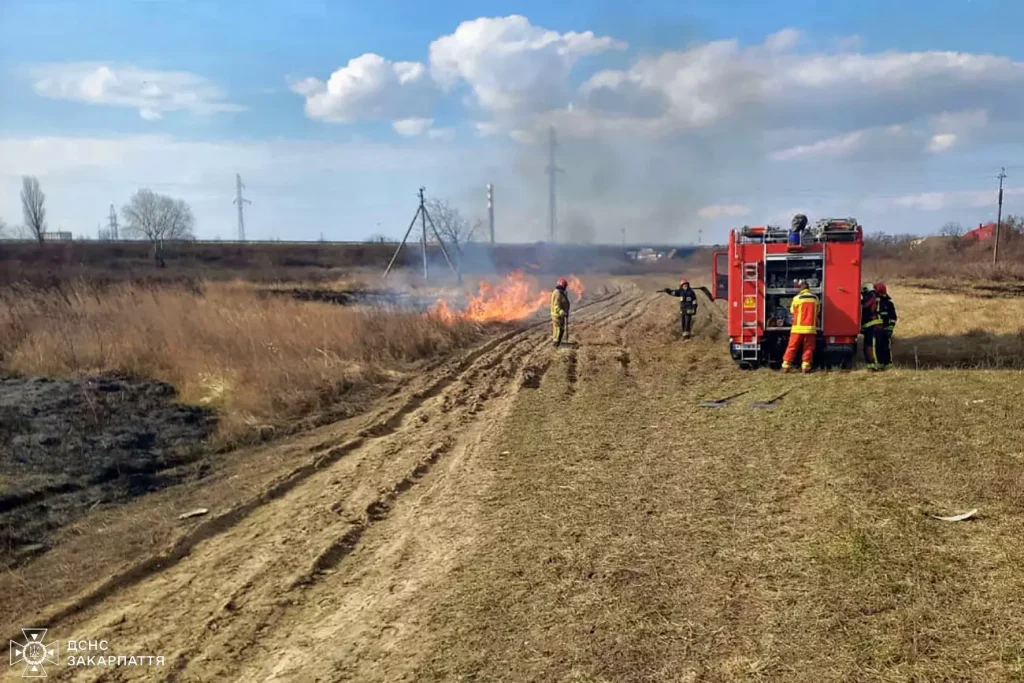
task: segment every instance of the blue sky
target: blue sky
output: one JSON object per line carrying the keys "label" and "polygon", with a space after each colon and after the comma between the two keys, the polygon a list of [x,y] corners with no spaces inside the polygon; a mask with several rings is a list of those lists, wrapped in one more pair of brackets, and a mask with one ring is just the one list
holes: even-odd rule
{"label": "blue sky", "polygon": [[545,134],[554,124],[561,143],[560,233],[567,239],[618,241],[623,228],[632,239],[687,242],[720,240],[730,226],[785,221],[791,213],[855,215],[872,231],[931,233],[949,219],[971,224],[995,218],[995,173],[1007,166],[1006,212],[1024,212],[1024,49],[1015,30],[1024,22],[1024,3],[1002,0],[775,2],[539,2],[355,3],[314,0],[231,2],[176,0],[0,1],[0,218],[18,224],[20,176],[36,174],[47,194],[52,228],[92,235],[107,212],[141,186],[186,199],[195,211],[199,236],[230,238],[235,234],[234,173],[242,173],[250,199],[246,231],[251,239],[362,239],[377,232],[400,237],[409,221],[420,184],[472,216],[484,216],[484,185],[495,182],[499,240],[538,240],[546,233]]}

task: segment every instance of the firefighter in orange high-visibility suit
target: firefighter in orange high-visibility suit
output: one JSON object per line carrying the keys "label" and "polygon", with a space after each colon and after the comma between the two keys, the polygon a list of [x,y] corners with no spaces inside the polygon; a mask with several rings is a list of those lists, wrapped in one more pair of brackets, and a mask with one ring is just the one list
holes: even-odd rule
{"label": "firefighter in orange high-visibility suit", "polygon": [[788,345],[784,355],[782,368],[785,373],[789,371],[802,351],[801,371],[807,373],[811,371],[816,343],[819,300],[811,291],[806,281],[798,281],[799,292],[794,298],[791,304],[790,309],[792,320]]}

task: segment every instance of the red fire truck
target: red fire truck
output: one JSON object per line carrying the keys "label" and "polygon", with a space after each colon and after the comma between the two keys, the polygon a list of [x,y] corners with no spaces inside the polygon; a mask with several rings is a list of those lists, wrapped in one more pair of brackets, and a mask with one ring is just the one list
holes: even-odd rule
{"label": "red fire truck", "polygon": [[800,234],[769,226],[744,227],[730,231],[728,251],[714,253],[713,274],[716,300],[725,300],[728,305],[728,331],[731,355],[741,368],[750,369],[762,366],[779,367],[787,344],[791,320],[789,305],[796,293],[795,281],[806,280],[821,302],[815,362],[816,367],[852,367],[860,326],[860,301],[863,230],[855,218],[821,219]]}

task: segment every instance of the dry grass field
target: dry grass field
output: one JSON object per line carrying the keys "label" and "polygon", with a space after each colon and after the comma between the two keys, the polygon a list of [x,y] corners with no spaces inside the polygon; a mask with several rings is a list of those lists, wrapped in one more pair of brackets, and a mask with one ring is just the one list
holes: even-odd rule
{"label": "dry grass field", "polygon": [[[693,342],[679,338],[676,301],[657,291],[678,277],[589,275],[586,298],[574,312],[568,347],[552,349],[544,316],[492,329],[461,322],[451,326],[414,312],[327,303],[266,294],[281,284],[205,283],[201,286],[68,288],[14,299],[0,314],[0,345],[6,370],[59,375],[115,371],[168,380],[189,403],[215,408],[222,424],[214,439],[238,439],[255,424],[284,424],[363,395],[362,408],[257,447],[223,452],[208,473],[117,505],[101,504],[55,532],[46,551],[0,574],[0,622],[13,637],[24,623],[44,624],[56,633],[108,639],[117,650],[157,652],[168,659],[164,670],[120,669],[115,680],[602,681],[1024,681],[1024,551],[1018,541],[1024,520],[1024,297],[1015,281],[903,278],[888,283],[899,310],[894,371],[821,372],[808,376],[737,370],[729,359],[720,306],[703,299]],[[56,680],[105,680],[110,671],[62,668]],[[722,408],[701,408],[700,401],[746,392]],[[977,508],[977,516],[962,523],[935,519]],[[781,396],[775,409],[757,410],[750,402]],[[180,512],[208,507],[208,516],[180,521]],[[686,272],[696,282],[708,276],[691,264]],[[351,291],[348,282],[316,288]]]}
{"label": "dry grass field", "polygon": [[[340,406],[369,386],[386,383],[390,373],[416,371],[416,363],[433,360],[479,339],[483,330],[469,323],[449,325],[412,311],[362,306],[341,306],[297,300],[287,296],[259,296],[260,290],[244,282],[208,282],[197,287],[120,284],[102,288],[78,285],[43,291],[11,291],[0,295],[0,357],[7,372],[63,378],[81,374],[115,374],[166,381],[175,387],[184,402],[218,408],[221,416],[219,438],[233,443],[260,427],[280,427],[327,411],[337,415]],[[339,292],[349,290],[353,282],[333,283]]]}

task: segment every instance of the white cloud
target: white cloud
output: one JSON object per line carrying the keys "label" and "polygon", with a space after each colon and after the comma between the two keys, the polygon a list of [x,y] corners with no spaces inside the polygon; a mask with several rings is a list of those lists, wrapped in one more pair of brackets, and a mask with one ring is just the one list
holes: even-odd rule
{"label": "white cloud", "polygon": [[774,161],[810,160],[819,159],[829,160],[858,158],[881,159],[896,152],[902,155],[920,149],[920,134],[901,125],[892,125],[879,128],[857,130],[814,142],[795,146],[776,151],[770,156]]}
{"label": "white cloud", "polygon": [[428,130],[433,123],[433,119],[425,118],[412,118],[392,122],[393,129],[399,134],[403,136],[412,137],[421,135]]}
{"label": "white cloud", "polygon": [[368,53],[352,59],[345,66],[333,72],[326,83],[311,76],[291,83],[291,90],[305,98],[305,110],[308,117],[334,123],[350,123],[366,120],[388,120],[397,121],[423,118],[429,115],[438,93],[425,65],[418,62],[393,62],[373,53]]}
{"label": "white cloud", "polygon": [[440,140],[449,141],[453,140],[455,136],[455,129],[450,127],[444,128],[432,128],[427,131],[427,136],[432,139],[436,139]]}
{"label": "white cloud", "polygon": [[973,109],[964,111],[942,112],[932,118],[934,129],[940,133],[965,133],[984,128],[989,124],[989,115],[986,109]]}
{"label": "white cloud", "polygon": [[431,72],[436,80],[448,89],[463,81],[468,84],[478,105],[488,111],[503,115],[536,113],[567,106],[572,94],[569,85],[569,75],[575,64],[582,58],[610,50],[624,49],[626,44],[609,37],[600,37],[589,31],[561,33],[532,25],[526,17],[515,15],[505,17],[481,18],[461,23],[452,34],[440,37],[429,45]]}
{"label": "white cloud", "polygon": [[934,153],[940,153],[949,150],[955,143],[957,139],[957,135],[953,134],[938,134],[933,136],[932,137],[929,146],[929,150]]}
{"label": "white cloud", "polygon": [[[647,140],[699,136],[713,155],[719,147],[748,149],[773,160],[886,160],[924,158],[927,153],[969,146],[989,123],[989,112],[995,111],[1000,121],[1015,119],[1024,124],[1024,63],[1000,56],[936,51],[862,53],[859,36],[831,39],[830,48],[807,51],[800,31],[788,27],[766,36],[760,44],[746,46],[735,40],[717,40],[686,49],[644,55],[625,68],[599,71],[574,88],[573,68],[587,57],[626,48],[625,42],[589,31],[564,33],[533,25],[525,16],[483,17],[460,23],[453,32],[430,42],[427,62],[393,62],[372,53],[355,58],[324,82],[312,77],[291,83],[293,91],[305,97],[308,116],[328,121],[392,120],[396,131],[407,136],[430,135],[428,126],[410,123],[431,118],[438,97],[462,98],[480,138],[502,133],[526,145],[542,141],[545,128],[555,124],[562,139]],[[774,136],[785,140],[774,148],[766,143]],[[962,112],[964,101],[974,108]]]}
{"label": "white cloud", "polygon": [[775,152],[771,157],[777,161],[785,161],[815,157],[841,157],[861,145],[865,137],[865,131],[854,131],[849,133],[808,144],[800,145]]}
{"label": "white cloud", "polygon": [[787,28],[779,31],[768,36],[765,40],[765,47],[772,52],[783,52],[794,48],[800,42],[801,34],[797,29]]}
{"label": "white cloud", "polygon": [[[743,48],[736,40],[713,41],[684,51],[671,51],[638,59],[629,69],[604,71],[594,74],[579,90],[579,118],[590,119],[585,127],[597,133],[617,129],[621,112],[651,114],[651,105],[638,106],[638,100],[660,93],[668,103],[657,124],[648,126],[663,135],[723,125],[763,131],[787,127],[831,127],[835,133],[904,124],[963,107],[963,102],[977,102],[980,109],[999,106],[1004,116],[1024,118],[1024,63],[998,56],[938,51],[863,53],[848,52],[852,44],[840,45],[842,51],[809,53],[794,51],[799,34],[787,30],[769,36],[762,44]],[[934,134],[959,132],[941,129]]]}
{"label": "white cloud", "polygon": [[165,112],[186,111],[200,115],[232,111],[244,111],[244,107],[226,101],[226,95],[218,86],[201,76],[189,72],[146,70],[133,65],[92,62],[71,62],[35,65],[28,70],[36,93],[44,97],[101,105],[125,107],[138,109],[141,117],[151,121],[160,119]]}
{"label": "white cloud", "polygon": [[710,205],[701,208],[698,212],[699,217],[712,219],[724,217],[739,217],[749,215],[751,211],[750,207],[742,205]]}

